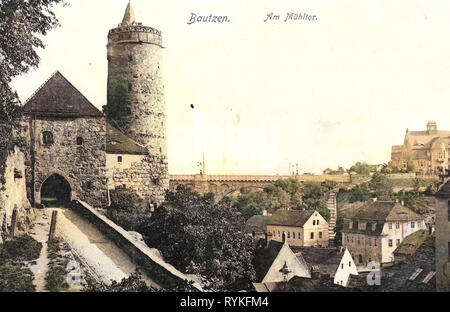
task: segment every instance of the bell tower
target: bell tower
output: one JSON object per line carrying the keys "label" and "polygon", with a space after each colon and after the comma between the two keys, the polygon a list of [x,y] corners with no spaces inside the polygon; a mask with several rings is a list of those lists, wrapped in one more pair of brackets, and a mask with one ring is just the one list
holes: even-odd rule
{"label": "bell tower", "polygon": [[[151,169],[149,180],[157,187],[164,189],[168,188],[168,172],[165,121],[165,105],[164,88],[162,74],[162,36],[160,31],[136,21],[133,6],[129,1],[122,21],[117,27],[110,30],[108,36],[107,52],[108,66],[107,99],[106,114],[109,122],[135,141],[148,149]],[[153,199],[159,204],[163,199]]]}

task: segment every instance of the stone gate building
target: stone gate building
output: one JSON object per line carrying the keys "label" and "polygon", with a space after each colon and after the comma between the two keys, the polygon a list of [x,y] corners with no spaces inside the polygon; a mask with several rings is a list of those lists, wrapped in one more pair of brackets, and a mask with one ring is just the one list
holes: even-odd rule
{"label": "stone gate building", "polygon": [[150,27],[143,26],[135,21],[132,6],[128,4],[122,23],[110,31],[108,37],[108,102],[106,108],[106,116],[91,103],[59,72],[52,75],[30,98],[23,107],[23,132],[29,148],[26,155],[27,194],[32,204],[36,206],[45,201],[67,202],[72,199],[80,199],[95,207],[106,207],[109,203],[108,191],[120,186],[131,189],[147,201],[154,208],[163,202],[165,190],[169,187],[165,124],[165,104],[161,70],[162,56],[162,45],[161,32]]}

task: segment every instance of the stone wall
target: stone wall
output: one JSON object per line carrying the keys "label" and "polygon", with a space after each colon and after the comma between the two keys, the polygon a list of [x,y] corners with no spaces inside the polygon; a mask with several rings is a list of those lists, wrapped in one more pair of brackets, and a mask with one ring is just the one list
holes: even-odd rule
{"label": "stone wall", "polygon": [[158,254],[143,243],[136,240],[126,231],[85,203],[78,201],[73,201],[71,207],[94,225],[116,244],[120,248],[129,255],[131,259],[143,269],[154,282],[164,288],[172,289],[187,280],[194,282],[193,286],[193,290],[202,290],[201,286],[186,275],[179,271],[174,267],[163,260]]}
{"label": "stone wall", "polygon": [[16,233],[27,229],[34,217],[34,215],[26,195],[25,166],[25,156],[16,146],[13,151],[9,153],[6,159],[6,167],[4,175],[5,179],[5,184],[0,186],[0,243],[3,242],[4,238],[10,235],[11,217],[15,208],[17,210]]}
{"label": "stone wall", "polygon": [[[113,189],[117,187],[125,187],[132,190],[151,204],[159,205],[164,201],[165,191],[164,189],[160,187],[161,184],[166,185],[168,184],[167,175],[165,175],[160,166],[155,166],[155,161],[154,157],[147,155],[107,154],[107,162],[109,185],[110,189]],[[122,161],[118,163],[117,159],[120,155]],[[161,178],[165,178],[165,181],[160,181]]]}
{"label": "stone wall", "polygon": [[175,191],[178,185],[184,185],[196,191],[201,194],[211,192],[220,197],[226,195],[231,195],[239,193],[242,190],[261,190],[271,185],[278,180],[295,179],[301,183],[305,183],[309,182],[314,183],[319,183],[331,181],[336,183],[341,186],[350,184],[350,177],[347,175],[302,175],[286,176],[274,175],[270,176],[256,175],[215,175],[198,174],[194,175],[169,175],[170,185],[169,184],[170,190]]}
{"label": "stone wall", "polygon": [[450,208],[449,197],[438,197],[436,201],[436,249],[436,283],[437,291],[444,292],[449,292],[450,290],[450,216],[449,217]]}
{"label": "stone wall", "polygon": [[[106,123],[105,118],[52,118],[42,117],[35,120],[27,116],[24,123],[27,142],[30,147],[26,157],[27,171],[26,175],[29,197],[34,200],[35,205],[41,202],[40,194],[42,185],[49,176],[57,174],[64,178],[71,185],[71,199],[81,199],[96,207],[107,205],[106,146]],[[53,136],[53,144],[47,146],[43,141],[43,131],[51,132]],[[82,138],[82,145],[77,145],[77,138]]]}

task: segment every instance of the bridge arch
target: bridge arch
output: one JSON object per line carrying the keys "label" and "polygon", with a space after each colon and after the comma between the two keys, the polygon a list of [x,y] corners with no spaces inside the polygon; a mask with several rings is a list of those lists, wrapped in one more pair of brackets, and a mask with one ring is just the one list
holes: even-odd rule
{"label": "bridge arch", "polygon": [[39,194],[39,202],[45,206],[49,206],[53,205],[58,206],[65,205],[71,201],[73,197],[73,190],[72,186],[69,181],[63,173],[57,172],[53,172],[43,181],[40,187]]}

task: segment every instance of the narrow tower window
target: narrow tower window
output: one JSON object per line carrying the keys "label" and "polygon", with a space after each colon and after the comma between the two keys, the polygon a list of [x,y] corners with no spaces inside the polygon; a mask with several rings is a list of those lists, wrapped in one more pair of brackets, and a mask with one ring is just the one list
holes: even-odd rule
{"label": "narrow tower window", "polygon": [[43,134],[43,144],[46,145],[52,145],[53,143],[53,135],[52,133],[48,131],[44,131]]}

